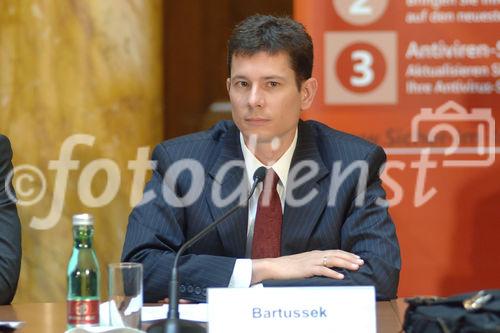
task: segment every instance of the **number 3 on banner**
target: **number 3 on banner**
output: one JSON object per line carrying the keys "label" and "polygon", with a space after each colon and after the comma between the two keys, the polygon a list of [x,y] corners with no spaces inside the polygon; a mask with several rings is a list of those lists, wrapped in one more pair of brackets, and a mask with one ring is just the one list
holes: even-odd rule
{"label": "number 3 on banner", "polygon": [[324,79],[325,92],[324,99],[326,105],[384,104],[396,104],[398,97],[397,70],[397,33],[390,31],[327,31],[324,35],[325,46]]}
{"label": "number 3 on banner", "polygon": [[332,0],[333,5],[335,10],[340,17],[348,23],[354,25],[365,25],[370,24],[376,21],[385,13],[389,0]]}
{"label": "number 3 on banner", "polygon": [[373,56],[368,51],[362,50],[356,50],[351,53],[351,59],[354,64],[353,69],[354,73],[362,75],[360,76],[351,76],[350,81],[351,85],[357,87],[365,87],[371,84],[374,80],[374,72],[372,67],[373,63]]}
{"label": "number 3 on banner", "polygon": [[375,90],[383,80],[386,74],[386,62],[383,55],[378,48],[371,44],[364,42],[362,43],[354,43],[349,45],[340,51],[336,66],[336,72],[342,85],[348,90],[357,93],[366,93]]}

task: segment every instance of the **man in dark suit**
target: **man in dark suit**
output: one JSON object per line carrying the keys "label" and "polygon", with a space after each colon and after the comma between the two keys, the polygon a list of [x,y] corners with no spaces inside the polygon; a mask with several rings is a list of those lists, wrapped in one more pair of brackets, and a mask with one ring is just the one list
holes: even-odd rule
{"label": "man in dark suit", "polygon": [[12,155],[11,147],[8,138],[0,134],[0,304],[9,304],[12,300],[15,294],[19,277],[21,261],[21,230],[15,202],[13,200],[14,191],[10,183],[8,177],[13,168],[11,163]]}
{"label": "man in dark suit", "polygon": [[396,297],[400,266],[400,254],[394,226],[384,204],[385,193],[378,175],[386,156],[381,148],[354,136],[337,131],[317,122],[299,120],[301,112],[309,108],[317,91],[317,81],[311,77],[313,58],[312,41],[302,25],[290,19],[256,15],[246,19],[235,28],[228,45],[228,65],[230,76],[227,81],[234,122],[222,122],[207,131],[163,142],[152,152],[156,167],[145,191],[144,200],[131,212],[122,260],[142,262],[144,266],[144,296],[146,301],[165,299],[174,255],[183,243],[240,202],[251,185],[254,171],[263,165],[267,168],[266,179],[257,189],[250,201],[180,258],[180,297],[196,301],[205,301],[206,287],[290,286],[349,285],[375,285],[378,299],[390,299]]}

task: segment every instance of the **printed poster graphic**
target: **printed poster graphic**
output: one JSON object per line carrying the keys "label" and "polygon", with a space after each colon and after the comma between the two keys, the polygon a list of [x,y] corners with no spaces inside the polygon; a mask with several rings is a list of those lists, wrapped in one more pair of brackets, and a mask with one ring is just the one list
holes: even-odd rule
{"label": "printed poster graphic", "polygon": [[476,138],[474,138],[477,145],[474,149],[469,149],[470,153],[475,158],[463,159],[447,159],[442,162],[443,167],[487,167],[492,165],[495,160],[495,121],[492,116],[491,109],[479,108],[472,108],[469,113],[464,107],[453,101],[449,101],[434,110],[427,108],[422,108],[420,113],[413,118],[411,124],[412,142],[418,142],[421,133],[420,129],[423,123],[432,124],[430,129],[427,134],[427,143],[433,143],[440,132],[446,132],[451,138],[451,144],[444,151],[444,155],[449,156],[454,156],[460,150],[466,148],[461,145],[461,137],[459,129],[460,124],[466,123],[470,126],[475,126]]}
{"label": "printed poster graphic", "polygon": [[329,105],[344,104],[395,104],[397,100],[397,34],[393,32],[369,32],[325,32],[325,41],[325,104]]}
{"label": "printed poster graphic", "polygon": [[398,295],[402,297],[422,294],[443,296],[474,290],[497,288],[500,280],[500,266],[491,264],[500,262],[500,247],[497,236],[500,232],[500,177],[500,163],[497,155],[500,151],[499,129],[494,124],[500,113],[500,35],[496,32],[500,30],[499,2],[491,0],[420,1],[414,0],[388,1],[378,0],[294,0],[294,16],[308,28],[315,45],[315,65],[313,74],[318,80],[320,88],[311,109],[304,112],[303,118],[318,120],[330,126],[365,138],[382,146],[387,154],[386,169],[382,175],[392,218],[395,222],[402,251],[402,267]]}
{"label": "printed poster graphic", "polygon": [[340,17],[349,24],[362,26],[370,24],[380,19],[383,14],[385,13],[389,0],[332,0],[334,8]]}

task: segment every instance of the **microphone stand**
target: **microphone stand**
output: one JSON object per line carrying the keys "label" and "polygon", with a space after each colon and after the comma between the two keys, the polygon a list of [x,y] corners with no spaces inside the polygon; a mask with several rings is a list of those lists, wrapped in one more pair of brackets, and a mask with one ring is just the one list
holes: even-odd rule
{"label": "microphone stand", "polygon": [[[202,326],[199,322],[180,319],[179,317],[178,286],[178,262],[180,257],[186,250],[205,236],[210,232],[218,225],[224,221],[237,210],[243,206],[237,205],[232,208],[216,221],[210,224],[192,238],[183,244],[178,251],[174,259],[169,288],[169,307],[167,319],[154,324],[147,329],[147,333],[206,333],[206,327]],[[260,167],[255,172],[253,177],[254,181],[246,202],[248,204],[249,199],[251,198],[258,184],[264,180],[267,171],[265,167]]]}

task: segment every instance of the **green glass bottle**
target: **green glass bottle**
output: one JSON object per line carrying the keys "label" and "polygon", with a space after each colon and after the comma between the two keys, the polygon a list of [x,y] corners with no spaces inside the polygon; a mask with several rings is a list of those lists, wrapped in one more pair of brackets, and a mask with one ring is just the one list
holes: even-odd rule
{"label": "green glass bottle", "polygon": [[73,238],[74,242],[72,254],[68,264],[67,273],[67,317],[68,327],[91,326],[95,326],[99,325],[99,311],[100,289],[99,285],[100,277],[99,265],[95,251],[92,246],[93,242],[94,228],[94,219],[92,215],[88,214],[79,214],[73,216]]}

